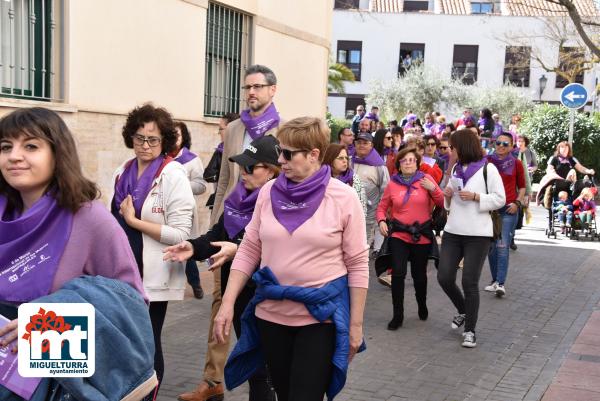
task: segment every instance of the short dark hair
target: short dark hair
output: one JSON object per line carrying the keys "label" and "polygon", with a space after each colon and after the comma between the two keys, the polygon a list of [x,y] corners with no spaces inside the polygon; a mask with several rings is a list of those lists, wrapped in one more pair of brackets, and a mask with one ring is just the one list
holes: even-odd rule
{"label": "short dark hair", "polygon": [[273,71],[269,68],[263,65],[256,64],[248,67],[246,69],[244,77],[245,78],[250,75],[259,73],[263,74],[268,85],[277,85],[277,79]]}
{"label": "short dark hair", "polygon": [[432,134],[428,134],[428,135],[423,136],[423,139],[425,143],[425,146],[429,140],[434,140],[436,144],[436,147],[440,145],[440,141],[438,140],[437,136]]}
{"label": "short dark hair", "polygon": [[398,134],[399,134],[403,137],[404,136],[404,132],[402,128],[403,127],[397,126],[393,127],[392,126],[391,130],[390,130],[393,135]]}
{"label": "short dark hair", "polygon": [[371,110],[375,109],[379,110],[379,107],[375,106],[373,106],[372,105]]}
{"label": "short dark hair", "polygon": [[498,137],[502,136],[506,137],[510,139],[510,143],[513,144],[513,137],[511,133],[506,131],[503,131],[505,132],[500,133],[497,138],[500,138]]}
{"label": "short dark hair", "polygon": [[229,113],[225,113],[223,116],[219,117],[223,119],[228,122],[226,123],[228,124],[240,118],[239,114],[231,112]]}
{"label": "short dark hair", "polygon": [[338,131],[337,136],[338,141],[342,140],[341,139],[342,134],[343,134],[346,129],[351,129],[348,127],[343,127]]}
{"label": "short dark hair", "polygon": [[397,127],[398,125],[398,121],[396,120],[393,120],[389,121],[388,125],[390,126]]}
{"label": "short dark hair", "polygon": [[449,143],[457,152],[460,162],[464,164],[479,161],[484,157],[484,151],[478,138],[471,129],[462,129],[450,134]]}
{"label": "short dark hair", "polygon": [[528,136],[524,135],[519,135],[520,136],[517,138],[521,138],[524,142],[527,148],[528,145],[529,147],[530,141],[530,140]]}
{"label": "short dark hair", "polygon": [[189,149],[191,149],[191,136],[188,129],[186,124],[182,121],[178,121],[174,123],[174,126],[179,129],[181,133],[182,141],[181,147],[185,147]]}
{"label": "short dark hair", "polygon": [[400,160],[402,160],[408,153],[412,153],[415,155],[417,166],[417,170],[421,169],[420,168],[421,162],[422,157],[421,156],[418,152],[416,147],[412,146],[408,146],[401,149],[397,154],[394,160],[394,164],[396,171],[400,172]]}
{"label": "short dark hair", "polygon": [[161,134],[162,138],[161,144],[162,148],[161,152],[164,154],[172,153],[175,149],[177,140],[174,123],[170,113],[165,108],[158,108],[148,103],[134,109],[128,114],[127,119],[122,131],[122,135],[126,147],[133,149],[133,137],[139,128],[143,127],[145,123],[155,122]]}
{"label": "short dark hair", "polygon": [[326,148],[322,163],[323,165],[327,165],[332,166],[334,161],[338,156],[342,150],[346,150],[347,152],[347,148],[346,145],[342,144],[338,144],[332,143],[334,144],[331,144]]}
{"label": "short dark hair", "polygon": [[[100,192],[95,183],[84,177],[73,136],[61,117],[55,112],[45,108],[34,107],[18,109],[0,119],[0,141],[5,138],[17,139],[22,135],[38,138],[50,144],[54,158],[55,166],[52,178],[48,189],[54,189],[50,193],[56,200],[59,206],[74,213],[80,209],[85,203],[99,198]],[[8,183],[0,173],[0,193],[8,199],[7,211],[23,211],[23,203],[19,192],[8,184]]]}

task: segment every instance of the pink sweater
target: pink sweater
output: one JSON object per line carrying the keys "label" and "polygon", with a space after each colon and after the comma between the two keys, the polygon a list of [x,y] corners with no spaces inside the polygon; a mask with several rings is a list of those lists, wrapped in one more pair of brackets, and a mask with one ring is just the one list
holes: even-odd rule
{"label": "pink sweater", "polygon": [[[416,222],[423,223],[430,219],[432,210],[434,205],[444,208],[444,196],[442,191],[437,184],[435,189],[431,194],[417,182],[406,204],[402,205],[407,189],[408,188],[391,180],[386,188],[383,197],[378,206],[376,213],[376,219],[378,222],[386,219],[389,210],[391,209],[391,217],[401,223],[410,225]],[[403,232],[393,232],[392,237],[400,239],[408,243],[414,243],[411,234]],[[420,236],[419,244],[429,244],[431,241],[424,236]],[[431,182],[435,182],[431,176],[425,175]]]}
{"label": "pink sweater", "polygon": [[[363,210],[355,190],[336,179],[330,179],[323,201],[313,216],[291,234],[276,220],[272,211],[270,193],[273,182],[267,183],[260,191],[252,219],[246,228],[245,235],[231,267],[251,276],[257,267],[269,266],[281,285],[318,288],[335,279],[348,274],[349,287],[368,288],[368,247],[366,242],[365,221]],[[288,300],[267,300],[257,305],[256,314],[258,318],[279,324],[291,326],[301,326],[317,323],[303,304]]]}

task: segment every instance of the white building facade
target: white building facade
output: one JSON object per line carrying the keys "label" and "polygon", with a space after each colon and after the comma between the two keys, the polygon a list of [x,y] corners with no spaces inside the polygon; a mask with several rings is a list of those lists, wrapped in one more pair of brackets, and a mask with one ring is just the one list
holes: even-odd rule
{"label": "white building facade", "polygon": [[[328,99],[328,110],[336,117],[351,117],[358,104],[364,104],[364,97],[369,94],[371,82],[375,80],[390,81],[400,75],[407,62],[420,58],[425,65],[432,66],[449,78],[454,74],[467,77],[473,84],[486,87],[500,87],[507,80],[520,87],[533,101],[560,102],[560,93],[566,82],[555,74],[542,69],[531,56],[526,57],[530,64],[516,72],[509,68],[512,53],[535,52],[556,65],[559,59],[558,43],[544,36],[545,22],[531,13],[542,13],[534,8],[524,9],[504,0],[496,3],[459,0],[414,1],[410,0],[339,0],[333,14],[333,30],[331,47],[336,61],[346,65],[354,71],[357,82],[345,82],[345,94],[330,93]],[[583,84],[591,95],[597,83],[600,69],[596,68],[578,76],[577,81]],[[592,1],[578,7],[588,14],[594,12],[598,14]],[[513,46],[506,39],[521,37],[533,37],[527,42],[529,50],[521,40]]]}

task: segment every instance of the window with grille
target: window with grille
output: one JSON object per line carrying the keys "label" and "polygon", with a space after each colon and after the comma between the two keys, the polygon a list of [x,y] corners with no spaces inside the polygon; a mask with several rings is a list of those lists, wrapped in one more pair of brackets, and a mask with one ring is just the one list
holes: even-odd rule
{"label": "window with grille", "polygon": [[60,71],[60,60],[55,56],[58,52],[59,34],[55,17],[62,8],[62,0],[0,0],[0,97],[5,97],[47,101],[59,101],[61,97],[61,90],[55,71]]}
{"label": "window with grille", "polygon": [[505,55],[504,76],[504,82],[507,83],[522,87],[529,87],[530,77],[531,46],[507,46]]}
{"label": "window with grille", "polygon": [[230,112],[239,113],[243,100],[240,95],[244,72],[250,63],[251,52],[250,47],[250,36],[252,20],[251,16],[239,12],[230,8],[210,2],[207,17],[205,86],[205,104],[204,115],[218,117]]}
{"label": "window with grille", "polygon": [[362,41],[338,41],[337,46],[337,57],[336,59],[337,63],[345,65],[354,73],[355,78],[356,82],[361,80],[361,72],[362,50]]}

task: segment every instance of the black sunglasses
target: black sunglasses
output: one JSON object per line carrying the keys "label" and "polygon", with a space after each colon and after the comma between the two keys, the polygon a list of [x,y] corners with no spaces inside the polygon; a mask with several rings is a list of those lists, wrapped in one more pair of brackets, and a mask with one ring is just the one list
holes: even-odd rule
{"label": "black sunglasses", "polygon": [[442,150],[448,149],[448,146],[439,146],[439,149]]}
{"label": "black sunglasses", "polygon": [[295,155],[299,153],[307,153],[311,151],[309,150],[303,150],[305,149],[298,150],[294,150],[284,149],[277,147],[278,155],[280,154],[283,155],[284,159],[288,161],[291,161],[294,156]]}
{"label": "black sunglasses", "polygon": [[498,146],[509,147],[510,145],[511,144],[507,141],[501,141],[497,140],[495,143],[497,147]]}
{"label": "black sunglasses", "polygon": [[252,165],[248,165],[242,166],[244,172],[250,175],[253,174],[255,168],[266,168],[266,166],[261,164],[256,164]]}

